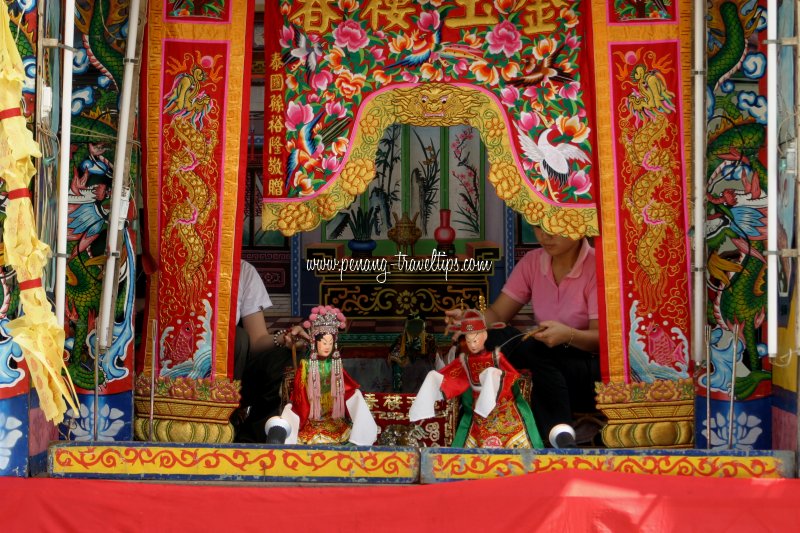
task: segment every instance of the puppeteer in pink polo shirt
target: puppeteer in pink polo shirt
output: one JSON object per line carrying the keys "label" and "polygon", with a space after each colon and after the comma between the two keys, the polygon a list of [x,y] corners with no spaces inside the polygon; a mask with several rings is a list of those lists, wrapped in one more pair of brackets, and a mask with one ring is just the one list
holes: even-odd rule
{"label": "puppeteer in pink polo shirt", "polygon": [[584,238],[578,258],[571,271],[562,279],[560,284],[556,284],[551,267],[552,257],[542,248],[534,249],[526,254],[514,268],[502,290],[509,297],[522,304],[531,303],[535,319],[539,323],[548,320],[554,320],[580,330],[588,329],[589,321],[598,318],[596,267],[595,251]]}

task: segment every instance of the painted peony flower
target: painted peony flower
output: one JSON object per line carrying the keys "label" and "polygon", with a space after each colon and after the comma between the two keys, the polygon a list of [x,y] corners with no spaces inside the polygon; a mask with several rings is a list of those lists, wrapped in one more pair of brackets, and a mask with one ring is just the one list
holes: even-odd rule
{"label": "painted peony flower", "polygon": [[587,193],[591,187],[591,182],[588,176],[584,170],[578,170],[569,176],[567,184],[575,189],[575,195],[578,196]]}
{"label": "painted peony flower", "polygon": [[286,48],[290,48],[293,43],[295,33],[293,28],[290,26],[282,26],[280,32],[279,39],[279,43],[281,47]]}
{"label": "painted peony flower", "polygon": [[412,48],[413,43],[410,37],[405,34],[399,34],[391,39],[388,43],[389,51],[394,54],[399,54],[404,52]]}
{"label": "painted peony flower", "polygon": [[348,13],[354,10],[358,7],[358,0],[338,0],[338,7],[344,12]]}
{"label": "painted peony flower", "polygon": [[559,95],[564,98],[572,100],[576,100],[578,96],[580,89],[580,83],[575,82],[565,84],[559,91]]}
{"label": "painted peony flower", "polygon": [[514,107],[519,99],[520,95],[519,89],[515,87],[511,86],[507,86],[501,90],[501,102],[509,108]]}
{"label": "painted peony flower", "polygon": [[377,69],[372,71],[373,76],[374,80],[378,83],[379,86],[386,85],[392,81],[392,76],[388,75],[381,69]]}
{"label": "painted peony flower", "polygon": [[327,115],[336,117],[341,118],[345,116],[346,110],[342,104],[338,101],[333,101],[325,104],[325,111]]}
{"label": "painted peony flower", "polygon": [[310,105],[306,104],[299,104],[293,101],[289,101],[286,112],[285,125],[288,131],[295,131],[300,126],[309,122],[313,117],[314,113]]}
{"label": "painted peony flower", "polygon": [[522,48],[521,36],[515,25],[508,21],[503,21],[495,26],[487,35],[486,39],[489,44],[489,52],[496,54],[502,52],[506,57],[510,57]]}
{"label": "painted peony flower", "polygon": [[358,22],[351,19],[345,20],[334,29],[333,33],[336,45],[342,48],[354,53],[367,46],[369,42],[366,32]]}
{"label": "painted peony flower", "polygon": [[441,23],[440,16],[437,11],[423,11],[420,15],[420,17],[417,23],[418,27],[423,31],[431,32],[436,31],[439,27]]}
{"label": "painted peony flower", "polygon": [[497,10],[503,14],[507,14],[511,12],[514,6],[515,2],[514,0],[494,0],[494,5]]}
{"label": "painted peony flower", "polygon": [[385,49],[380,47],[374,46],[369,50],[373,58],[377,63],[382,63],[385,59],[386,56]]}
{"label": "painted peony flower", "polygon": [[366,76],[363,74],[354,74],[347,70],[344,70],[336,77],[335,84],[344,98],[350,100],[355,96],[361,93],[366,81]]}
{"label": "painted peony flower", "polygon": [[471,72],[473,73],[478,81],[486,83],[489,85],[496,85],[499,80],[499,74],[497,68],[488,64],[486,61],[476,61],[469,67]]}
{"label": "painted peony flower", "polygon": [[341,156],[348,150],[349,144],[349,139],[342,137],[338,137],[334,142],[332,146],[332,150],[337,156]]}
{"label": "painted peony flower", "polygon": [[585,123],[581,122],[579,117],[577,116],[566,117],[562,115],[556,121],[557,129],[563,134],[571,137],[573,142],[577,144],[583,142],[588,137],[590,130]]}
{"label": "painted peony flower", "polygon": [[302,197],[304,196],[308,196],[314,193],[313,182],[313,175],[306,174],[302,170],[298,170],[293,176],[292,185],[293,189],[298,189],[298,195]]}
{"label": "painted peony flower", "polygon": [[330,83],[333,81],[333,76],[329,70],[323,70],[311,76],[310,83],[312,88],[318,91],[325,91]]}
{"label": "painted peony flower", "polygon": [[524,131],[528,132],[541,123],[540,117],[536,113],[524,112],[520,114],[520,118],[518,122],[519,125]]}
{"label": "painted peony flower", "polygon": [[333,172],[337,172],[341,166],[341,162],[338,158],[334,156],[330,156],[323,159],[323,163],[322,165],[324,169]]}

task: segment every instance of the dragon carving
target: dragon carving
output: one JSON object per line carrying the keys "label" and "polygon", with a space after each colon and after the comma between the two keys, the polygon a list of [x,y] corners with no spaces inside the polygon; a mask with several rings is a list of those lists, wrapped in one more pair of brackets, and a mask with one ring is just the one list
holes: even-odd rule
{"label": "dragon carving", "polygon": [[408,89],[395,89],[393,93],[394,105],[398,121],[404,123],[419,126],[447,126],[457,124],[471,124],[480,105],[474,92],[452,85],[441,83],[429,83]]}
{"label": "dragon carving", "polygon": [[679,163],[671,151],[663,146],[678,136],[666,115],[675,109],[671,101],[675,94],[667,90],[661,74],[638,64],[633,69],[631,77],[635,84],[626,100],[628,113],[620,118],[621,139],[626,157],[625,163],[632,178],[626,185],[623,194],[624,207],[628,210],[635,227],[636,237],[630,241],[636,243],[635,256],[638,267],[633,273],[641,292],[642,313],[656,311],[671,274],[670,265],[675,263],[668,260],[668,250],[680,246],[682,235],[678,234],[680,212],[676,206],[680,205]]}
{"label": "dragon carving", "polygon": [[[86,59],[98,76],[85,84],[76,86],[74,93],[91,94],[91,99],[85,100],[80,113],[72,117],[72,151],[71,160],[72,178],[70,184],[67,251],[65,328],[66,332],[65,357],[71,378],[79,389],[91,390],[95,388],[93,359],[97,356],[93,341],[100,303],[105,260],[105,249],[114,162],[110,141],[117,137],[116,123],[111,119],[118,113],[119,88],[122,80],[126,24],[128,17],[128,3],[114,0],[99,0],[95,2],[76,2],[76,32],[86,52]],[[125,359],[133,343],[118,342],[115,335],[115,355],[105,354],[99,364],[98,386],[105,388],[109,382],[127,376]],[[122,326],[132,326],[132,315],[127,308],[130,291],[130,286],[120,287],[113,315],[123,320]],[[121,274],[128,266],[127,255],[123,255]]]}
{"label": "dragon carving", "polygon": [[[198,301],[206,278],[206,273],[203,268],[207,253],[204,242],[207,238],[210,211],[216,208],[216,198],[209,186],[194,170],[200,165],[206,165],[213,161],[213,152],[218,142],[215,130],[211,129],[205,135],[196,129],[191,119],[181,118],[173,121],[170,127],[175,136],[174,139],[185,149],[171,151],[166,173],[166,187],[170,189],[169,195],[181,199],[178,203],[168,208],[167,217],[168,222],[164,234],[164,242],[170,242],[175,238],[181,247],[173,252],[183,259],[178,278],[182,291],[190,301]],[[165,264],[165,268],[177,268],[177,264],[169,267]]]}
{"label": "dragon carving", "polygon": [[740,108],[737,98],[740,93],[737,89],[722,91],[723,86],[740,71],[747,56],[752,52],[751,43],[763,14],[762,7],[733,2],[723,2],[709,11],[707,82],[715,119],[709,124],[706,164],[706,239],[708,250],[708,283],[709,291],[707,320],[718,328],[731,331],[738,325],[745,349],[742,361],[748,372],[739,372],[734,386],[736,399],[747,399],[753,395],[761,382],[770,379],[771,373],[762,366],[759,350],[759,329],[765,320],[767,296],[766,285],[766,208],[769,183],[766,168],[759,158],[766,139],[766,127]]}

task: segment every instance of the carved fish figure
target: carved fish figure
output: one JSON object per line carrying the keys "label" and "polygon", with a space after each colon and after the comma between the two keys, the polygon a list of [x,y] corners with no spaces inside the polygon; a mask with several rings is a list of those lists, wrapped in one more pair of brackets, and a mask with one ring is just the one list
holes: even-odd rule
{"label": "carved fish figure", "polygon": [[165,346],[163,359],[171,361],[172,367],[191,358],[194,354],[194,324],[190,321],[183,324],[178,331],[177,335],[172,338]]}
{"label": "carved fish figure", "polygon": [[659,324],[653,324],[648,329],[648,335],[647,339],[648,353],[650,360],[662,366],[679,370],[679,363],[687,364],[687,357],[683,350],[682,344],[677,343]]}

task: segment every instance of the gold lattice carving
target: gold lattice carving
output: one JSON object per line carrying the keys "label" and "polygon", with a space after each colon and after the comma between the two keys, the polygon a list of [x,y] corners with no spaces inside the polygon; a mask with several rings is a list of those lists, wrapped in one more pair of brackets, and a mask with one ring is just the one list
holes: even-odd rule
{"label": "gold lattice carving", "polygon": [[411,312],[421,312],[429,315],[442,314],[445,310],[453,308],[459,300],[473,300],[482,295],[484,289],[477,287],[448,285],[415,287],[411,286],[370,286],[361,284],[357,285],[322,286],[323,295],[322,299],[325,304],[337,306],[351,319],[365,318],[372,319],[405,317]]}

